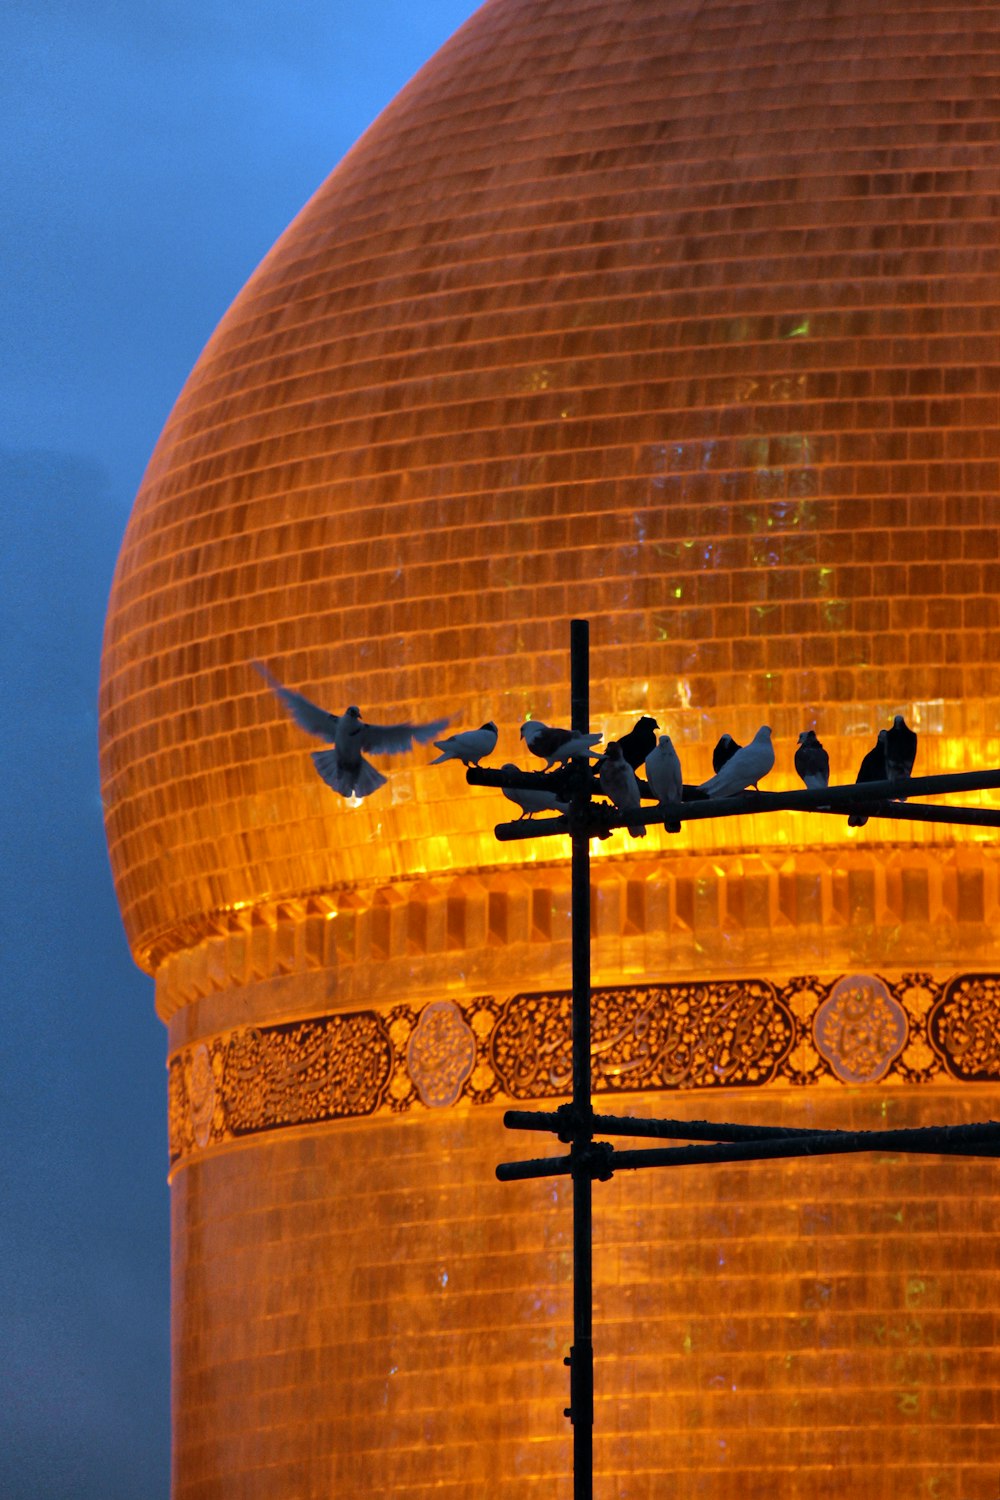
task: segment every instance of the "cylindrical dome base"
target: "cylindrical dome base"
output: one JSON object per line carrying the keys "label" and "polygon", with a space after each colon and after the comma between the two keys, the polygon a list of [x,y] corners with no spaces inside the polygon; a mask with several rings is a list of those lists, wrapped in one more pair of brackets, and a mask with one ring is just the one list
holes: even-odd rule
{"label": "cylindrical dome base", "polygon": [[[497,1107],[284,1130],[192,1160],[174,1174],[176,1500],[360,1497],[520,1500],[571,1495],[567,1373],[561,1362],[571,1340],[571,1191],[567,1179],[498,1185],[496,1162],[538,1152],[544,1137],[506,1133]],[[777,1493],[806,1500],[853,1492],[867,1500],[929,1495],[955,1500],[992,1493],[1000,1458],[996,1281],[1000,1194],[992,1162],[879,1156],[624,1173],[595,1188],[596,1493],[603,1500],[769,1500]],[[659,1097],[659,1114],[870,1129],[987,1117],[996,1107],[992,1091],[947,1088],[792,1090]],[[616,1110],[650,1113],[650,1098],[622,1096]]]}

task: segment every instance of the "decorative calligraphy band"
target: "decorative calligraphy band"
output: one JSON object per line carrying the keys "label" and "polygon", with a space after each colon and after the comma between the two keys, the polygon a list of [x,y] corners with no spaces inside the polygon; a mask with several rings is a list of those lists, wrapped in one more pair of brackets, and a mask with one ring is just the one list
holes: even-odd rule
{"label": "decorative calligraphy band", "polygon": [[[915,1085],[942,1076],[961,1082],[1000,1082],[1000,974],[962,975],[942,983],[923,973],[892,980],[856,974],[830,981],[807,975],[778,986],[759,979],[655,984],[599,989],[592,994],[594,1093],[760,1086],[774,1081],[803,1086],[831,1079],[854,1084],[877,1082],[890,1074]],[[546,991],[509,997],[434,1001],[417,1011],[403,1004],[386,1013],[362,1010],[267,1027],[236,1029],[183,1049],[169,1063],[169,1130],[171,1163],[223,1141],[294,1125],[453,1105],[462,1099],[475,1103],[550,1099],[570,1092],[570,992]]]}

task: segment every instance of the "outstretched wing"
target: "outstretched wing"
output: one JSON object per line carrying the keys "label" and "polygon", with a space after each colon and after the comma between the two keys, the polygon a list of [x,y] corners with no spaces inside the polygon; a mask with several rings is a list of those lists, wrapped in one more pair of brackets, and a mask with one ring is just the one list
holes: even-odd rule
{"label": "outstretched wing", "polygon": [[397,754],[410,750],[414,741],[426,743],[442,732],[451,721],[449,717],[421,724],[403,723],[392,725],[378,725],[364,722],[361,747],[366,752],[376,754]]}
{"label": "outstretched wing", "polygon": [[305,731],[317,737],[334,742],[339,716],[321,708],[302,695],[284,687],[260,661],[253,661],[254,666],[277,696],[282,700],[295,722]]}

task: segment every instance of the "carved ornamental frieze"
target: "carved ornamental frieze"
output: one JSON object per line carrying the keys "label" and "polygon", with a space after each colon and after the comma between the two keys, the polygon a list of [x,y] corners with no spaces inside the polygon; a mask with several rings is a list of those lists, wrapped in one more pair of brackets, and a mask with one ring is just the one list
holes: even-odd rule
{"label": "carved ornamental frieze", "polygon": [[[795,1037],[795,1024],[771,985],[755,979],[594,990],[592,1002],[592,1067],[595,1092],[754,1085],[773,1080]],[[518,996],[505,1009],[493,1037],[493,1062],[508,1097],[520,1100],[565,1095],[571,1090],[570,991]]]}
{"label": "carved ornamental frieze", "polygon": [[908,1040],[907,1014],[882,981],[874,976],[857,974],[840,978],[817,1010],[813,1025],[816,1050],[842,1082],[859,1084],[877,1082],[884,1077]]}
{"label": "carved ornamental frieze", "polygon": [[[940,1078],[963,1083],[1000,1083],[1000,974],[960,975],[943,982],[921,973],[892,979],[867,973],[831,978],[801,976],[779,984],[754,978],[604,987],[592,992],[593,1093],[753,1088],[774,1084],[802,1086],[877,1083],[893,1079],[914,1085]],[[286,1128],[411,1110],[563,1098],[570,1092],[570,991],[552,990],[498,997],[440,998],[421,1007],[347,1012],[269,1026],[238,1028],[183,1048],[169,1062],[170,1157],[174,1163],[229,1140]]]}

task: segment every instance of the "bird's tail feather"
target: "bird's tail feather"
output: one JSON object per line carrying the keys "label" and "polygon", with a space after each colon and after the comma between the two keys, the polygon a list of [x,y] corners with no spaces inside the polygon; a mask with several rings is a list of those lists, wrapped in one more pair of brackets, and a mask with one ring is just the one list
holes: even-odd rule
{"label": "bird's tail feather", "polygon": [[362,757],[357,770],[343,766],[335,749],[312,752],[312,758],[320,776],[332,789],[345,798],[349,798],[353,795],[362,798],[369,796],[387,783],[387,778]]}
{"label": "bird's tail feather", "polygon": [[[659,805],[661,810],[664,814],[664,824],[665,830],[669,833],[676,834],[682,832],[682,826],[681,822],[668,816],[665,802],[661,799]],[[675,801],[680,799],[669,799]]]}

